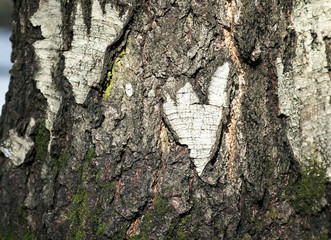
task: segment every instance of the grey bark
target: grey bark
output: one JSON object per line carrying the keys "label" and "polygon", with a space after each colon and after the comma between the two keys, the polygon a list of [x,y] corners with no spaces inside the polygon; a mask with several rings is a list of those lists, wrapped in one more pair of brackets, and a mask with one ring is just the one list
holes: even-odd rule
{"label": "grey bark", "polygon": [[[323,91],[330,83],[330,29],[322,24],[330,21],[324,13],[306,22],[300,18],[300,11],[307,11],[307,16],[318,8],[310,2],[271,1],[193,1],[179,0],[139,1],[131,0],[109,1],[62,1],[50,0],[30,1],[14,1],[13,43],[11,79],[0,121],[0,213],[0,238],[7,239],[153,239],[326,239],[330,236],[330,148],[329,144],[330,106],[326,104],[331,94]],[[323,80],[310,83],[297,70],[300,65],[304,69],[318,59],[322,69],[313,68],[309,74]],[[304,98],[304,92],[295,92],[300,81],[319,90],[311,93],[317,98]],[[324,105],[313,113],[318,117],[309,124],[305,124],[310,107]],[[310,28],[315,45],[303,41]],[[330,8],[330,1],[325,1],[323,8]],[[311,128],[312,141],[307,134]],[[309,59],[302,64],[300,59]]]}

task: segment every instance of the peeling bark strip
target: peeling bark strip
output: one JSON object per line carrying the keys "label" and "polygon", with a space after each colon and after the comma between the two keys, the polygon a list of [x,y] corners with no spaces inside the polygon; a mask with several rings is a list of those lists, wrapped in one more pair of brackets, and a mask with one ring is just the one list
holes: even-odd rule
{"label": "peeling bark strip", "polygon": [[63,46],[63,41],[61,31],[62,23],[61,2],[57,0],[41,0],[37,11],[30,19],[33,26],[40,26],[43,38],[45,39],[37,41],[33,44],[36,53],[39,69],[37,73],[34,77],[36,82],[36,86],[41,92],[47,100],[48,105],[47,110],[46,126],[48,130],[51,130],[62,100],[61,94],[58,90],[53,80],[52,74],[56,69],[60,59],[59,54]]}
{"label": "peeling bark strip", "polygon": [[91,87],[100,81],[106,47],[113,43],[115,39],[119,36],[122,31],[124,22],[128,16],[128,11],[121,18],[115,8],[109,2],[105,7],[105,12],[102,11],[99,1],[94,0],[92,4],[91,23],[89,35],[88,33],[88,29],[84,22],[81,3],[79,2],[77,6],[77,11],[73,28],[73,34],[72,49],[64,54],[65,58],[65,67],[64,74],[72,85],[75,99],[78,104],[83,104]]}
{"label": "peeling bark strip", "polygon": [[329,160],[324,163],[328,166],[328,176],[331,177],[331,80],[328,71],[328,65],[324,37],[331,37],[331,0],[320,0],[305,4],[303,1],[299,1],[294,8],[292,16],[293,26],[297,36],[296,47],[296,55],[292,62],[292,70],[285,70],[281,59],[286,57],[286,52],[282,53],[282,57],[277,58],[276,64],[279,81],[279,85],[280,113],[289,117],[289,127],[287,130],[288,136],[296,158],[306,165],[309,160],[316,158],[320,161]]}
{"label": "peeling bark strip", "polygon": [[23,164],[29,151],[31,150],[34,144],[33,140],[29,137],[30,134],[32,129],[35,125],[35,120],[32,118],[30,121],[28,126],[24,137],[20,137],[17,132],[13,129],[9,131],[9,137],[4,143],[0,145],[0,151],[2,151],[7,158],[11,159],[13,164],[16,166]]}
{"label": "peeling bark strip", "polygon": [[173,127],[179,138],[180,143],[189,146],[187,147],[191,150],[190,155],[193,159],[198,174],[201,175],[205,167],[213,156],[213,148],[217,140],[217,135],[220,131],[222,115],[222,108],[226,106],[227,96],[226,92],[227,80],[229,72],[229,63],[226,63],[217,69],[212,78],[209,88],[209,104],[199,104],[199,100],[190,83],[186,83],[186,85],[177,92],[176,103],[167,94],[167,101],[163,105],[164,111],[172,127]]}
{"label": "peeling bark strip", "polygon": [[[127,17],[127,11],[121,18],[118,12],[109,4],[105,4],[105,14],[102,10],[98,0],[92,2],[91,24],[89,33],[83,17],[81,2],[78,2],[73,33],[72,49],[64,53],[65,59],[65,67],[64,74],[68,79],[72,86],[76,102],[80,104],[84,103],[86,97],[91,87],[100,81],[106,47],[112,44],[122,31],[124,23]],[[61,29],[62,25],[61,2],[54,0],[41,0],[38,10],[31,18],[31,21],[34,26],[40,26],[44,39],[35,42],[34,45],[39,65],[39,70],[35,77],[37,88],[39,88],[47,100],[48,106],[46,124],[47,129],[51,130],[54,121],[62,100],[61,94],[57,89],[52,78],[52,74],[55,70],[59,62],[59,54],[63,46],[63,42]]]}

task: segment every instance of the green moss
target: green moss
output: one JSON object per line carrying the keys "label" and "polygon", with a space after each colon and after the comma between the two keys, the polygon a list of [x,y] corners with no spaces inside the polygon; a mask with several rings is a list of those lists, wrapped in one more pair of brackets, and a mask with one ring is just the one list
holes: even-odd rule
{"label": "green moss", "polygon": [[320,240],[328,240],[329,238],[328,239],[328,234],[326,231],[325,233],[321,233],[318,237],[317,239]]}
{"label": "green moss", "polygon": [[[92,225],[99,223],[100,209],[96,208],[91,208],[88,206],[87,199],[90,193],[86,191],[81,187],[78,187],[76,193],[71,200],[71,204],[70,208],[68,212],[68,219],[71,221],[69,239],[84,239],[89,231],[92,231]],[[80,184],[84,184],[89,176],[90,170],[90,163],[93,158],[95,158],[95,150],[91,146],[85,158],[83,163],[78,168],[80,172]]]}
{"label": "green moss", "polygon": [[4,233],[6,232],[2,230],[0,230],[0,240],[12,240],[16,239],[14,237],[14,233],[12,232],[8,234]]}
{"label": "green moss", "polygon": [[22,223],[22,224],[26,225],[27,223],[27,211],[22,207],[18,207],[16,210],[16,212],[20,219]]}
{"label": "green moss", "polygon": [[35,238],[34,234],[33,233],[29,231],[30,232],[28,232],[24,234],[22,239],[25,240],[34,240]]}
{"label": "green moss", "polygon": [[116,77],[115,78],[115,73],[119,71],[121,68],[123,64],[122,62],[123,58],[127,53],[127,48],[125,48],[118,56],[113,64],[111,71],[108,71],[107,73],[106,84],[106,88],[104,91],[103,97],[106,99],[110,96],[112,87]]}
{"label": "green moss", "polygon": [[92,160],[96,157],[95,148],[92,146],[91,145],[82,162],[82,163],[75,167],[75,170],[79,172],[79,177],[80,175],[79,182],[80,184],[84,183],[89,179],[97,176],[98,171],[93,164]]}
{"label": "green moss", "polygon": [[[116,187],[116,181],[97,184],[98,190],[95,191],[99,196],[93,196],[90,200],[90,192],[85,190],[85,185],[92,181],[97,182],[101,170],[97,168],[92,160],[96,157],[95,149],[92,145],[87,152],[81,164],[80,163],[76,169],[79,179],[79,186],[71,201],[71,204],[67,216],[71,223],[70,226],[70,230],[69,239],[85,239],[91,236],[100,236],[104,234],[109,226],[108,220],[103,219],[103,212],[100,206],[107,204],[112,201]],[[94,202],[92,207],[88,202]]]}
{"label": "green moss", "polygon": [[272,160],[270,156],[267,156],[264,166],[264,172],[267,178],[270,179],[272,176],[275,168],[275,164],[273,160]]}
{"label": "green moss", "polygon": [[106,231],[106,227],[107,225],[106,223],[102,223],[96,227],[96,235],[99,236],[103,235]]}
{"label": "green moss", "polygon": [[178,218],[173,220],[166,234],[164,239],[166,240],[177,239],[182,240],[191,239],[195,239],[195,235],[191,228],[191,222],[195,219],[197,215],[199,215],[197,210],[195,209],[194,209],[190,211],[190,213],[185,216],[181,217]]}
{"label": "green moss", "polygon": [[136,234],[131,237],[130,239],[133,240],[148,240],[149,238],[148,239],[148,234],[146,232],[142,232],[138,235]]}
{"label": "green moss", "polygon": [[272,220],[276,220],[278,218],[279,214],[278,210],[276,208],[272,207],[270,211],[270,217]]}
{"label": "green moss", "polygon": [[263,232],[264,226],[264,222],[260,220],[258,220],[257,222],[256,220],[255,229],[257,234],[259,234]]}
{"label": "green moss", "polygon": [[80,189],[78,189],[72,200],[72,206],[69,211],[68,215],[70,216],[68,217],[71,222],[70,227],[70,233],[68,239],[83,239],[86,237],[87,231],[87,224],[86,224],[89,219],[90,214],[90,210],[87,207],[87,197],[89,193]]}
{"label": "green moss", "polygon": [[[72,199],[70,208],[68,214],[68,218],[71,222],[70,227],[69,239],[87,239],[88,235],[99,236],[104,235],[109,225],[108,221],[104,220],[102,216],[103,212],[101,208],[97,206],[93,206],[93,207],[88,204],[88,198],[90,193],[79,188],[76,193]],[[100,194],[100,200],[101,204],[103,201],[101,198],[102,194]]]}
{"label": "green moss", "polygon": [[[103,180],[98,180],[102,169],[97,167],[93,159],[97,157],[94,146],[90,146],[81,162],[75,169],[77,173],[78,188],[75,194],[72,198],[67,217],[70,221],[69,239],[87,239],[93,236],[97,236],[97,239],[106,233],[108,228],[110,227],[109,212],[107,212],[107,218],[104,217],[105,212],[101,206],[108,206],[114,198],[116,187],[116,181],[106,182]],[[94,186],[96,186],[96,189],[90,190],[90,182]],[[111,238],[114,239],[124,239],[122,238]],[[125,232],[126,233],[127,226],[126,225]],[[121,232],[120,229],[116,232]]]}
{"label": "green moss", "polygon": [[100,185],[100,196],[99,198],[101,203],[107,204],[111,203],[115,195],[116,185],[116,181],[115,181],[108,183],[104,183]]}
{"label": "green moss", "polygon": [[54,161],[56,164],[56,166],[54,166],[58,169],[56,170],[63,168],[65,168],[67,166],[69,158],[69,153],[67,151],[63,150],[60,155],[59,158],[54,160]]}
{"label": "green moss", "polygon": [[35,238],[34,234],[29,230],[27,230],[24,234],[19,237],[17,235],[15,238],[15,234],[12,232],[8,234],[4,234],[6,233],[4,231],[0,231],[0,240],[14,240],[18,239],[27,240],[34,240]]}
{"label": "green moss", "polygon": [[291,184],[288,189],[289,194],[292,192],[294,195],[291,200],[292,205],[296,211],[302,214],[309,215],[315,215],[318,211],[321,198],[325,196],[327,179],[326,176],[326,168],[319,163],[314,159],[309,166],[305,167],[303,171],[301,176],[299,177],[298,181]]}
{"label": "green moss", "polygon": [[302,239],[307,240],[329,240],[328,234],[327,232],[324,232],[320,233],[320,234],[316,236],[312,235],[306,236],[308,235],[304,235],[303,234]]}
{"label": "green moss", "polygon": [[192,239],[192,234],[191,232],[187,232],[187,230],[186,229],[178,228],[173,234],[172,236],[168,236],[164,239],[171,240],[169,239],[185,240]]}
{"label": "green moss", "polygon": [[43,120],[40,122],[36,137],[35,138],[36,160],[43,160],[47,157],[48,151],[48,145],[50,138],[50,134],[46,127],[45,126],[45,119],[41,119]]}
{"label": "green moss", "polygon": [[35,238],[34,234],[29,227],[27,218],[28,214],[28,213],[24,208],[20,207],[18,207],[14,213],[15,217],[17,220],[16,224],[18,224],[22,227],[18,228],[13,228],[9,227],[8,229],[2,230],[0,228],[0,240],[15,240],[13,239],[31,240],[35,239]]}
{"label": "green moss", "polygon": [[253,217],[251,217],[250,221],[253,227],[254,230],[255,228],[256,235],[258,235],[262,233],[265,227],[265,224],[263,220],[256,219]]}
{"label": "green moss", "polygon": [[166,221],[165,217],[166,213],[170,211],[172,209],[168,206],[168,202],[161,195],[157,195],[154,200],[154,207],[147,212],[144,216],[140,228],[140,233],[135,235],[131,237],[131,239],[138,240],[142,240],[149,239],[148,236],[152,233],[162,224]]}
{"label": "green moss", "polygon": [[89,161],[91,161],[94,157],[95,159],[96,155],[95,150],[93,146],[90,146],[89,150],[86,156],[86,160]]}
{"label": "green moss", "polygon": [[127,222],[121,222],[117,228],[115,233],[112,235],[110,239],[127,239],[127,234],[126,234],[129,227],[129,223]]}
{"label": "green moss", "polygon": [[170,208],[169,209],[167,201],[162,197],[163,196],[158,195],[155,197],[154,204],[154,208],[152,209],[145,215],[143,220],[144,224],[142,224],[142,229],[146,228],[146,230],[150,230],[150,227],[155,225],[161,219],[159,218],[164,218],[164,216]]}

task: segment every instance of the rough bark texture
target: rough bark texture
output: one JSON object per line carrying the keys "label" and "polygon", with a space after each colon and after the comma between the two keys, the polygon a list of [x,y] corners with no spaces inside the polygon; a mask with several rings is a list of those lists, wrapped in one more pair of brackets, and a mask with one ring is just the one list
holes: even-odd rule
{"label": "rough bark texture", "polygon": [[11,80],[0,120],[0,213],[0,239],[301,239],[327,239],[330,234],[330,142],[331,131],[330,76],[330,1],[278,1],[224,0],[220,1],[192,0],[122,0],[116,1],[104,0],[60,1],[56,0],[22,1],[14,0],[13,46]]}

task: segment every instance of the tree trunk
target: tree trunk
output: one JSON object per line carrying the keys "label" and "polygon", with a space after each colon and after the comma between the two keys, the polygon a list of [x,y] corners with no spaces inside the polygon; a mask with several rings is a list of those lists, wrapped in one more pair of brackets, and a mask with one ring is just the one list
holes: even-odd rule
{"label": "tree trunk", "polygon": [[302,1],[199,0],[121,0],[117,1],[97,0],[42,0],[36,1],[14,0],[13,44],[11,80],[0,122],[0,203],[2,216],[0,220],[0,239],[328,239],[330,233],[331,121],[330,63],[331,53],[330,0]]}

